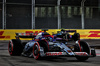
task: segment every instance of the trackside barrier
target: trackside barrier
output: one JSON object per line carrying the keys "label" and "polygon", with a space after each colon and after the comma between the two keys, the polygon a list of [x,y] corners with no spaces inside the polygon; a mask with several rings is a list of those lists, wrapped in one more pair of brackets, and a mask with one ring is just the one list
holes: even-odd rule
{"label": "trackside barrier", "polygon": [[[34,30],[0,30],[0,40],[6,40],[15,39],[16,34],[14,33],[37,33],[41,32],[41,29],[38,29]],[[100,39],[100,30],[92,29],[75,29],[78,33],[80,33],[80,38],[83,39]],[[59,29],[50,29],[46,32],[49,32],[51,34],[56,34],[58,30],[59,31],[61,30]],[[31,40],[29,38],[27,39],[20,39],[23,40]],[[75,30],[73,29],[69,29],[72,30]],[[68,29],[66,29],[66,30],[70,30]]]}

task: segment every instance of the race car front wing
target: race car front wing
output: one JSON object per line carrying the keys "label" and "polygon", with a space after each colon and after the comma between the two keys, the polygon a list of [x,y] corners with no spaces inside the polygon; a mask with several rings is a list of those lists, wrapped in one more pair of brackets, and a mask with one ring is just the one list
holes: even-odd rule
{"label": "race car front wing", "polygon": [[96,56],[94,52],[96,51],[93,49],[92,48],[90,54],[86,53],[88,52],[72,52],[71,50],[67,50],[67,52],[48,52],[44,53],[44,51],[42,47],[40,49],[40,55],[41,57],[48,56],[62,56],[75,57],[77,56],[88,57],[86,56],[91,57],[95,57]]}

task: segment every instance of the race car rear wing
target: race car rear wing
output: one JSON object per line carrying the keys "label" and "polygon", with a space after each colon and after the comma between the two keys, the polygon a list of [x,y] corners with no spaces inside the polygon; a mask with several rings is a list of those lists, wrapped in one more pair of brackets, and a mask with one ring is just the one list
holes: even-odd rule
{"label": "race car rear wing", "polygon": [[[16,37],[16,39],[23,38],[32,38],[32,39],[38,35],[38,32],[34,32],[36,33],[16,33],[15,39]],[[45,32],[49,30],[47,29],[41,29],[43,30],[39,32],[39,33],[43,31]]]}
{"label": "race car rear wing", "polygon": [[39,33],[16,33],[16,37],[15,35],[16,39],[23,38],[32,38],[37,37],[35,36]]}

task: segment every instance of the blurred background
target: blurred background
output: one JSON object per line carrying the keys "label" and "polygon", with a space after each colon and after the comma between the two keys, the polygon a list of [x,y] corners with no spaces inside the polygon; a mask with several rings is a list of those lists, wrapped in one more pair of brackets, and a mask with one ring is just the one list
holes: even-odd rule
{"label": "blurred background", "polygon": [[0,0],[0,29],[41,29],[41,28],[56,29],[62,28],[69,29],[100,29],[100,0]]}

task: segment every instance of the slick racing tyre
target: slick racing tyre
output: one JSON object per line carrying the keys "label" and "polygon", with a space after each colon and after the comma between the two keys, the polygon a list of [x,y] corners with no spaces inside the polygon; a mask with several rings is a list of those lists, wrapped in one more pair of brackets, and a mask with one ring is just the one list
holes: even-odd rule
{"label": "slick racing tyre", "polygon": [[36,60],[39,59],[40,59],[40,46],[38,42],[34,44],[33,49],[33,55]]}
{"label": "slick racing tyre", "polygon": [[33,55],[36,60],[43,58],[40,56],[40,47],[42,47],[44,52],[45,53],[49,51],[49,46],[46,40],[42,40],[37,42],[33,45]]}
{"label": "slick racing tyre", "polygon": [[49,45],[47,41],[45,40],[41,40],[40,42],[39,40],[39,44],[42,48],[43,46],[44,52],[45,53],[49,51]]}
{"label": "slick racing tyre", "polygon": [[[89,54],[90,54],[90,48],[88,44],[86,42],[82,41],[78,41],[79,43],[79,45],[76,45],[74,49],[75,49],[75,52],[85,52]],[[84,61],[88,59],[90,57],[86,56],[76,56],[76,58],[80,61]]]}
{"label": "slick racing tyre", "polygon": [[21,55],[22,51],[23,51],[23,47],[20,40],[18,39],[13,39],[9,41],[8,48],[9,54],[12,56],[16,56]]}

